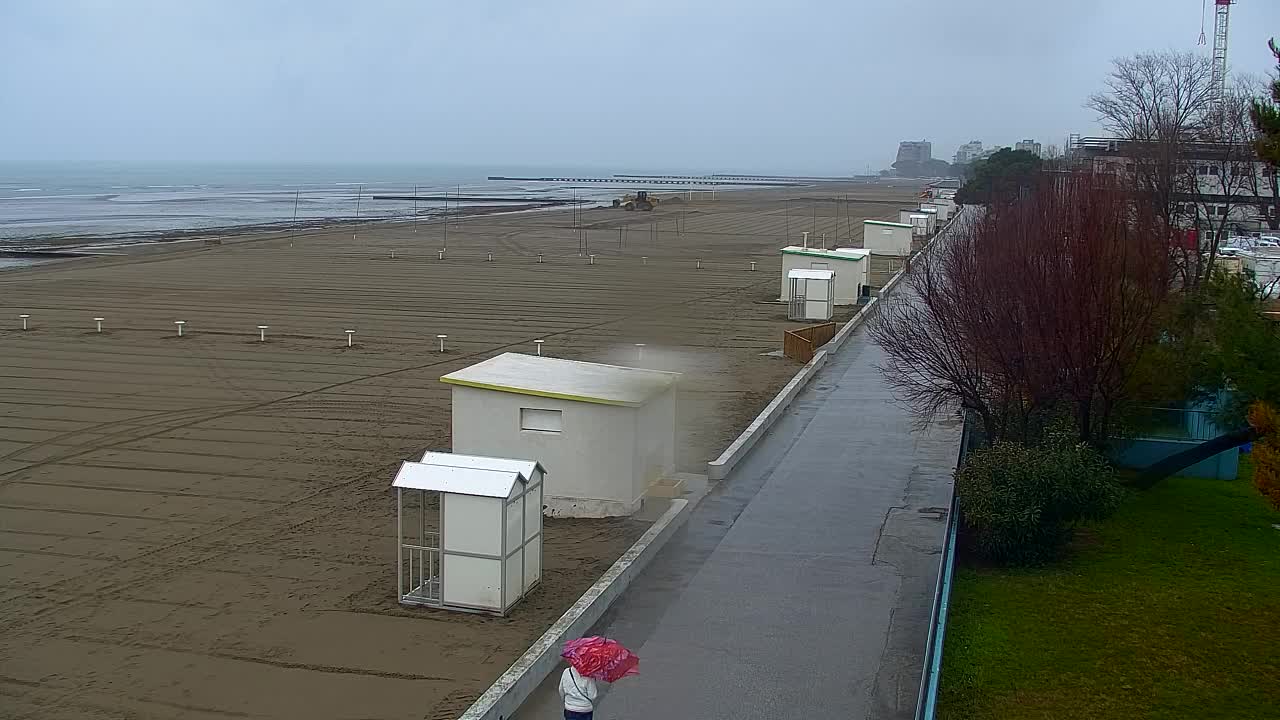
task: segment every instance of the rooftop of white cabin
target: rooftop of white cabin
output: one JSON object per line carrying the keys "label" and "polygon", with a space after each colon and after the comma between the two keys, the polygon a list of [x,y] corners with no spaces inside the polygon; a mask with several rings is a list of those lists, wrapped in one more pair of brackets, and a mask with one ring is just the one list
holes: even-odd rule
{"label": "rooftop of white cabin", "polygon": [[794,269],[788,271],[788,278],[793,279],[800,279],[829,280],[833,279],[835,275],[834,271],[818,269]]}
{"label": "rooftop of white cabin", "polygon": [[573,401],[611,405],[637,407],[665,391],[678,381],[680,374],[676,373],[514,353],[506,353],[443,376],[441,381],[449,384],[505,392]]}
{"label": "rooftop of white cabin", "polygon": [[835,248],[831,249],[811,248],[806,248],[799,246],[788,246],[783,248],[781,252],[785,254],[806,255],[848,261],[854,261],[861,260],[870,255],[870,251],[860,248]]}
{"label": "rooftop of white cabin", "polygon": [[546,470],[536,461],[457,454],[444,452],[426,451],[420,460],[420,464],[448,466],[484,470],[515,472],[519,473],[527,479],[532,479],[535,473],[540,471],[546,475]]}
{"label": "rooftop of white cabin", "polygon": [[527,482],[527,478],[519,472],[435,465],[406,461],[401,466],[392,484],[396,488],[409,489],[505,499],[511,496],[517,484]]}

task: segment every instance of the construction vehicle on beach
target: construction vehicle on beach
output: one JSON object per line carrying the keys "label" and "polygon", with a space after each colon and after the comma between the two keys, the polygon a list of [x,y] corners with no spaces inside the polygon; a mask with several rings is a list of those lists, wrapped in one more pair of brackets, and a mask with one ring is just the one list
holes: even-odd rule
{"label": "construction vehicle on beach", "polygon": [[649,211],[653,210],[660,200],[655,196],[649,196],[648,191],[637,191],[634,195],[630,194],[625,195],[620,199],[613,200],[613,207],[621,207],[625,210],[630,211],[636,210]]}

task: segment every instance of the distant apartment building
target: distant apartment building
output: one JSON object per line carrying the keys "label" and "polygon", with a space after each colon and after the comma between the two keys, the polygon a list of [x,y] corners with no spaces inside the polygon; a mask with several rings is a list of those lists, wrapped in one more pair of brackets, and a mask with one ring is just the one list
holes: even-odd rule
{"label": "distant apartment building", "polygon": [[1018,151],[1025,151],[1030,152],[1038,157],[1041,156],[1042,147],[1040,143],[1030,139],[1025,139],[1016,143],[1014,149]]}
{"label": "distant apartment building", "polygon": [[931,142],[924,140],[919,141],[902,141],[899,146],[896,159],[897,163],[925,163],[932,159],[932,149]]}
{"label": "distant apartment building", "polygon": [[993,146],[982,151],[973,159],[978,160],[985,160],[1001,150],[1010,150],[1009,146]]}
{"label": "distant apartment building", "polygon": [[[1179,148],[1178,169],[1173,178],[1172,211],[1180,227],[1205,230],[1225,227],[1227,235],[1264,231],[1276,218],[1272,194],[1280,179],[1265,163],[1254,160],[1234,160],[1251,157],[1251,149],[1246,146],[1209,142],[1185,142]],[[1157,156],[1161,149],[1153,144],[1112,138],[1072,136],[1066,153],[1073,166],[1126,176],[1134,171],[1139,159]]]}
{"label": "distant apartment building", "polygon": [[983,143],[979,140],[974,140],[960,145],[954,156],[954,163],[961,164],[969,163],[978,158],[983,152]]}

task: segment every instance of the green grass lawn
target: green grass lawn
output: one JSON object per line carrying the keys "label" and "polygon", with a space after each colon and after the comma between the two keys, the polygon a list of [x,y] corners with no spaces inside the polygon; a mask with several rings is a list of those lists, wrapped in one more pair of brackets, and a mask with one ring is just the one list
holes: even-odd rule
{"label": "green grass lawn", "polygon": [[943,663],[939,717],[948,720],[975,718],[1089,718],[1280,718],[1280,528],[1280,517],[1252,487],[1248,463],[1242,463],[1240,481],[1168,478],[1150,490],[1132,493],[1114,516],[1080,532],[1068,558],[1050,567],[1022,571],[958,566],[953,587]]}

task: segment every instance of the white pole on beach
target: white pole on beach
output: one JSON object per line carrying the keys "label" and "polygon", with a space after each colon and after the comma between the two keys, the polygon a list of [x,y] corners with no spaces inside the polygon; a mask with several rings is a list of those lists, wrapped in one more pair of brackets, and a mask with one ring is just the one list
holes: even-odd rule
{"label": "white pole on beach", "polygon": [[414,185],[414,220],[413,229],[416,234],[418,231],[418,186]]}
{"label": "white pole on beach", "polygon": [[347,329],[343,331],[347,337],[347,347],[352,347],[353,336],[356,331],[353,329]]}
{"label": "white pole on beach", "polygon": [[28,319],[30,318],[30,314],[21,314],[18,316],[22,322],[22,330],[26,331],[28,328]]}
{"label": "white pole on beach", "polygon": [[635,343],[635,347],[637,348],[637,362],[643,362],[644,357],[644,353],[645,343]]}
{"label": "white pole on beach", "polygon": [[260,342],[265,342],[265,330],[270,327],[267,325],[258,325],[257,327],[260,331]]}
{"label": "white pole on beach", "polygon": [[105,318],[102,317],[95,317],[94,319],[97,327],[96,332],[101,333],[102,331],[102,324]]}
{"label": "white pole on beach", "polygon": [[449,337],[445,334],[439,334],[436,336],[439,341],[439,352],[444,353],[445,351],[445,340]]}
{"label": "white pole on beach", "polygon": [[753,261],[754,262],[750,262],[750,268],[751,272],[756,270],[757,263]]}
{"label": "white pole on beach", "polygon": [[542,347],[545,341],[546,340],[539,339],[533,341],[536,348],[536,352],[537,356],[542,356]]}
{"label": "white pole on beach", "polygon": [[177,336],[182,338],[183,334],[183,328],[185,324],[185,321],[179,320],[174,322],[177,328]]}

